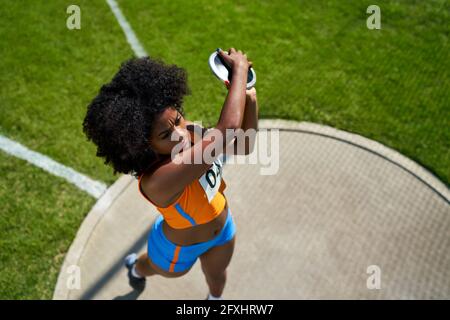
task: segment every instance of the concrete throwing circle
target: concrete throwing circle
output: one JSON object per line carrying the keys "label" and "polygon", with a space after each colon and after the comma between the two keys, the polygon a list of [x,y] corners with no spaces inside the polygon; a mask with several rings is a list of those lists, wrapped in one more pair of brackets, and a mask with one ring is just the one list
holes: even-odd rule
{"label": "concrete throwing circle", "polygon": [[[248,158],[252,155],[232,157],[233,160],[247,160],[247,164],[230,163],[225,165],[223,174],[228,186],[225,192],[237,226],[235,251],[228,269],[228,278],[223,297],[228,300],[241,299],[450,299],[450,203],[449,189],[425,169],[393,150],[358,135],[315,124],[280,120],[260,120],[256,149],[253,154],[261,153],[257,164],[248,164]],[[124,175],[103,195],[84,221],[66,257],[59,276],[54,295],[54,299],[204,299],[209,292],[198,260],[187,276],[171,279],[157,275],[147,279],[147,288],[141,293],[134,292],[128,285],[123,259],[129,252],[145,252],[148,231],[157,213],[154,207],[139,195],[136,178]],[[261,175],[262,168],[273,170],[278,157],[278,171],[271,175]],[[267,138],[271,143],[262,150],[259,143]]]}

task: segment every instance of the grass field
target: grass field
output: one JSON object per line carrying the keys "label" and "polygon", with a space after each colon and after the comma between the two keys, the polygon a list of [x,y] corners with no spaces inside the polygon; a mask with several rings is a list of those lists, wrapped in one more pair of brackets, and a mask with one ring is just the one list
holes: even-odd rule
{"label": "grass field", "polygon": [[[187,98],[184,107],[190,120],[213,124],[220,114],[226,91],[211,74],[206,62],[210,53],[218,47],[226,49],[232,46],[244,51],[253,62],[258,78],[257,87],[261,118],[278,118],[321,123],[363,135],[395,149],[426,167],[448,185],[450,181],[450,48],[449,41],[450,1],[376,1],[381,9],[382,30],[368,30],[366,26],[366,8],[373,3],[359,0],[349,1],[162,1],[122,1],[117,2],[148,53],[169,63],[174,63],[187,69],[192,95]],[[0,13],[0,68],[0,130],[1,134],[107,185],[112,184],[118,177],[95,156],[95,147],[85,139],[81,127],[87,105],[103,83],[110,80],[122,61],[134,55],[106,1],[76,1],[81,9],[81,30],[66,29],[67,1],[3,1]],[[82,220],[96,200],[61,179],[1,152],[0,157],[0,231],[0,299],[32,298],[51,299],[57,275],[65,254]]]}

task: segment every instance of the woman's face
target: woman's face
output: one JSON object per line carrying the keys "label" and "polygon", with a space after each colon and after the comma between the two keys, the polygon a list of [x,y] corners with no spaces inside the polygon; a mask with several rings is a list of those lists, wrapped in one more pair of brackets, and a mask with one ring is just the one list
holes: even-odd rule
{"label": "woman's face", "polygon": [[[190,139],[190,135],[186,128],[185,120],[181,114],[174,108],[168,107],[163,112],[155,121],[149,142],[154,151],[161,155],[170,155],[173,148],[184,140],[185,142],[189,143]],[[171,142],[171,135],[173,140]]]}

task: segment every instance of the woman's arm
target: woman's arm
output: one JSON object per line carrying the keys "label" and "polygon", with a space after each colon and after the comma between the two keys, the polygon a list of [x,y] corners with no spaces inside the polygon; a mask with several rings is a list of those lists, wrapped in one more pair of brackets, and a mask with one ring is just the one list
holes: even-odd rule
{"label": "woman's arm", "polygon": [[[169,162],[158,167],[152,174],[150,178],[141,180],[141,184],[145,192],[151,195],[154,202],[161,206],[168,205],[171,199],[195,179],[199,177],[211,167],[212,161],[219,156],[227,146],[227,136],[230,132],[234,134],[233,130],[241,126],[245,109],[247,72],[250,64],[244,54],[240,51],[230,48],[230,55],[222,54],[232,67],[233,73],[232,83],[221,112],[220,118],[216,126],[207,132],[200,141],[184,152],[180,153],[177,157],[177,162],[173,159]],[[213,160],[204,158],[203,155],[205,151],[214,158]],[[207,152],[211,150],[218,151],[211,155]],[[223,138],[216,141],[215,136],[220,136]]]}
{"label": "woman's arm", "polygon": [[[246,98],[245,107],[242,124],[240,128],[244,131],[240,141],[245,143],[239,148],[239,141],[236,139],[233,144],[228,146],[225,153],[229,154],[242,155],[247,155],[253,152],[256,139],[256,134],[258,130],[258,117],[259,109],[257,99],[256,88],[251,88],[250,90],[246,90]],[[189,127],[193,131],[196,124],[187,120],[185,121]],[[208,129],[202,127],[202,137]],[[244,141],[245,133],[247,133],[247,137]],[[249,129],[254,129],[252,130],[246,131]]]}
{"label": "woman's arm", "polygon": [[256,133],[258,130],[258,113],[259,111],[256,92],[256,88],[251,88],[250,90],[246,90],[246,101],[243,121],[241,129],[244,131],[244,137],[246,136],[249,138],[245,138],[244,150],[240,150],[243,149],[239,147],[239,141],[236,139],[234,143],[235,149],[235,154],[242,155],[247,155],[253,152],[254,147],[256,139]]}
{"label": "woman's arm", "polygon": [[[240,135],[241,139],[240,140],[236,139],[232,147],[232,151],[226,152],[227,153],[232,153],[236,155],[247,155],[253,152],[256,139],[256,133],[258,130],[258,118],[259,108],[258,106],[256,88],[252,88],[246,91],[246,100],[243,120],[242,124],[240,128],[243,130],[243,134]],[[226,82],[225,86],[229,89],[231,88]],[[244,142],[244,145],[240,146],[239,141]],[[245,133],[249,137],[245,139]],[[227,150],[230,150],[231,146],[228,146]],[[246,131],[249,129],[253,129],[255,130]]]}

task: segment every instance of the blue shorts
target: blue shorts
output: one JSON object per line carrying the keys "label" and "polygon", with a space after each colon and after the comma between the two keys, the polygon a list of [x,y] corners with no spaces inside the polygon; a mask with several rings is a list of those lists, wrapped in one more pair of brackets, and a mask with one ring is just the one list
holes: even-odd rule
{"label": "blue shorts", "polygon": [[164,270],[170,272],[180,272],[190,269],[199,256],[211,248],[225,244],[233,238],[236,231],[236,227],[230,210],[228,207],[227,217],[226,221],[220,233],[214,238],[208,241],[187,246],[180,246],[173,243],[167,239],[163,232],[162,225],[163,217],[160,213],[153,224],[150,232],[148,236],[148,255],[152,262]]}

